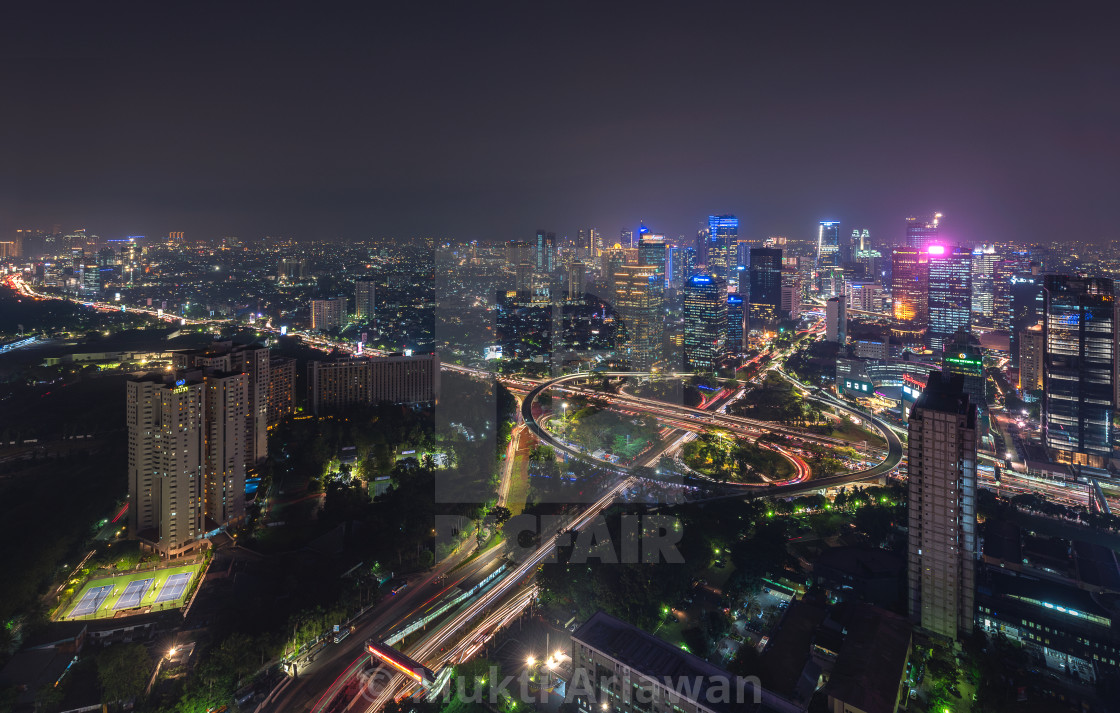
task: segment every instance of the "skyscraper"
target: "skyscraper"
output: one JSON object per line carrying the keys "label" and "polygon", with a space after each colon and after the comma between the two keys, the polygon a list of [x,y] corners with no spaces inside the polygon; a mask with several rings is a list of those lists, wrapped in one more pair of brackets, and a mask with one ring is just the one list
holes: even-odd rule
{"label": "skyscraper", "polygon": [[556,264],[556,238],[555,233],[538,230],[536,234],[535,243],[535,260],[536,272],[552,274],[555,270]]}
{"label": "skyscraper", "polygon": [[942,217],[941,212],[926,216],[911,216],[906,219],[906,247],[924,250],[939,240],[940,233],[940,221]]}
{"label": "skyscraper", "polygon": [[745,296],[740,293],[728,293],[727,298],[727,312],[728,316],[727,325],[727,344],[728,352],[733,355],[741,354],[746,352],[746,340],[747,328],[746,319],[747,313]]}
{"label": "skyscraper", "polygon": [[837,343],[842,346],[847,343],[846,335],[847,321],[846,298],[842,295],[830,298],[826,302],[826,341]]}
{"label": "skyscraper", "polygon": [[587,290],[586,269],[586,265],[583,261],[577,260],[570,263],[568,269],[568,291],[567,295],[569,301],[574,301],[582,299]]}
{"label": "skyscraper", "polygon": [[205,349],[181,351],[175,354],[174,361],[175,367],[181,370],[194,368],[246,374],[248,378],[247,393],[245,444],[243,451],[247,468],[267,458],[267,437],[270,372],[270,353],[269,348],[254,344],[235,345],[232,341],[215,342]]}
{"label": "skyscraper", "polygon": [[596,256],[597,252],[601,247],[601,238],[593,228],[580,228],[577,235],[576,250],[576,257],[579,258],[589,259]]}
{"label": "skyscraper", "polygon": [[359,320],[369,321],[374,319],[376,310],[375,294],[376,288],[376,283],[371,280],[357,280],[355,283],[355,314]]}
{"label": "skyscraper", "polygon": [[909,612],[912,620],[929,632],[955,640],[960,635],[970,635],[973,626],[977,548],[975,497],[976,485],[976,410],[964,391],[962,377],[930,371],[926,386],[911,411],[908,420]]}
{"label": "skyscraper", "polygon": [[749,262],[749,329],[761,329],[765,324],[775,322],[779,319],[782,299],[782,250],[777,248],[751,248]]}
{"label": "skyscraper", "polygon": [[1012,365],[1019,366],[1019,339],[1023,331],[1044,320],[1043,276],[1027,273],[1010,276],[1009,293],[1010,293],[1009,308],[1001,316],[1010,331],[1010,342]]}
{"label": "skyscraper", "polygon": [[1116,362],[1116,342],[1115,299],[1112,279],[1090,279],[1059,275],[1046,275],[1044,283],[1044,335],[1042,423],[1044,442],[1058,462],[1102,468],[1108,464],[1113,444],[1112,421],[1115,408]]}
{"label": "skyscraper", "polygon": [[245,514],[246,436],[249,378],[247,374],[212,370],[204,376],[205,392],[204,430],[205,438],[204,475],[205,515],[218,525],[224,525],[242,520]]}
{"label": "skyscraper", "polygon": [[175,379],[163,374],[150,374],[127,382],[126,421],[128,429],[129,533],[165,557],[177,555],[190,549],[203,533],[204,502],[203,497],[204,410],[205,390],[201,379]]}
{"label": "skyscraper", "polygon": [[[1025,251],[1012,249],[1006,250],[996,263],[994,268],[993,301],[993,313],[992,324],[993,328],[1003,331],[1014,330],[1011,324],[1012,314],[1012,295],[1015,280],[1032,274],[1030,255]],[[1039,295],[1041,295],[1041,279],[1039,285]],[[1016,339],[1012,336],[1012,343]]]}
{"label": "skyscraper", "polygon": [[999,260],[999,255],[993,245],[977,246],[973,251],[971,267],[972,275],[971,282],[972,296],[971,303],[973,324],[991,328],[994,314],[995,270],[996,264]]}
{"label": "skyscraper", "polygon": [[1045,341],[1041,322],[1032,326],[1020,332],[1018,340],[1019,351],[1018,355],[1019,383],[1018,388],[1025,393],[1042,390],[1043,384],[1043,359],[1045,348]]}
{"label": "skyscraper", "polygon": [[645,232],[639,240],[638,251],[638,258],[639,264],[653,267],[657,270],[663,290],[666,280],[666,263],[667,257],[665,236]]}
{"label": "skyscraper", "polygon": [[613,276],[617,322],[618,354],[637,369],[648,369],[662,358],[662,347],[664,332],[663,290],[658,284],[660,277],[654,267],[635,265],[622,265],[617,268]]}
{"label": "skyscraper", "polygon": [[928,325],[928,255],[925,250],[907,247],[894,249],[892,253],[892,332],[909,344],[921,343]]}
{"label": "skyscraper", "polygon": [[268,423],[270,427],[279,423],[282,419],[295,413],[296,370],[297,360],[289,357],[271,357],[269,363],[268,402],[267,408],[268,414]]}
{"label": "skyscraper", "polygon": [[733,264],[732,247],[738,240],[739,220],[735,215],[711,215],[709,221],[707,260],[706,264],[709,273],[726,281],[730,277],[729,272]]}
{"label": "skyscraper", "polygon": [[928,256],[928,301],[929,323],[928,339],[930,348],[936,352],[941,351],[959,330],[970,331],[971,321],[971,265],[972,251],[965,248],[931,244],[926,249]]}
{"label": "skyscraper", "polygon": [[686,283],[684,299],[684,353],[686,369],[703,372],[713,371],[727,354],[728,308],[726,283],[718,277],[704,274],[691,276]]}
{"label": "skyscraper", "polygon": [[838,221],[820,221],[818,229],[818,237],[816,257],[816,266],[818,271],[822,271],[839,266],[839,258],[840,242],[839,235],[840,225]]}
{"label": "skyscraper", "polygon": [[695,247],[671,246],[668,252],[668,259],[666,268],[670,284],[678,288],[682,288],[689,277],[696,273],[697,260]]}

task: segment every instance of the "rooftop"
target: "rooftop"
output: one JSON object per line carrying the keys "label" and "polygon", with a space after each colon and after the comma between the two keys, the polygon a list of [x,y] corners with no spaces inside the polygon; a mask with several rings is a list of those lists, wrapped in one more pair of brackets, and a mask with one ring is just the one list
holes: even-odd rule
{"label": "rooftop", "polygon": [[866,605],[855,605],[849,611],[845,622],[847,634],[826,690],[830,696],[867,713],[894,713],[911,645],[911,625],[905,619],[877,607]]}
{"label": "rooftop", "polygon": [[[702,681],[697,699],[707,707],[720,712],[773,711],[798,710],[795,706],[763,690],[761,704],[737,704],[733,702],[720,703],[707,701],[708,691],[712,689],[713,700],[718,697],[719,686],[712,686],[713,681],[723,682],[738,679],[734,675],[700,658],[621,620],[599,611],[573,633],[572,638],[615,659],[635,671],[658,681],[663,681],[667,678],[677,681],[684,679]],[[745,687],[749,699],[752,689],[749,685]]]}

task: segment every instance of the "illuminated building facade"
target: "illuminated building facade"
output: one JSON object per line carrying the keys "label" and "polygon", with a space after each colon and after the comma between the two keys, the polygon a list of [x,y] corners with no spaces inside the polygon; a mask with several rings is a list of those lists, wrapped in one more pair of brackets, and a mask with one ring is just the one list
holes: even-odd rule
{"label": "illuminated building facade", "polygon": [[270,350],[258,344],[236,345],[231,341],[214,343],[206,349],[177,352],[174,357],[174,364],[177,369],[199,368],[246,374],[248,378],[248,405],[245,414],[246,422],[244,454],[247,466],[252,466],[267,458],[267,431],[269,415],[268,409],[270,374]]}
{"label": "illuminated building facade", "polygon": [[836,221],[820,221],[818,228],[818,237],[816,255],[816,268],[819,272],[840,266],[840,223]]}
{"label": "illuminated building facade", "polygon": [[906,247],[921,250],[925,250],[931,245],[939,241],[940,232],[941,212],[926,216],[911,216],[906,219]]}
{"label": "illuminated building facade", "polygon": [[410,404],[434,402],[438,400],[440,363],[437,354],[412,355],[407,353],[373,358],[342,358],[325,361],[312,361],[308,363],[308,408],[315,414],[357,405],[378,403],[382,401]]}
{"label": "illuminated building facade", "polygon": [[345,301],[332,298],[330,299],[313,299],[310,306],[311,316],[311,326],[312,330],[324,331],[340,327],[343,322],[343,316],[345,312]]}
{"label": "illuminated building facade", "polygon": [[746,340],[747,330],[747,316],[746,301],[741,293],[728,293],[727,298],[727,346],[729,353],[735,355],[745,353],[747,346]]}
{"label": "illuminated building facade", "polygon": [[755,330],[777,321],[781,315],[782,289],[782,250],[778,248],[751,248],[748,273],[749,279],[748,299],[749,303],[749,329]]}
{"label": "illuminated building facade", "polygon": [[355,283],[355,314],[358,319],[364,321],[370,321],[375,318],[376,310],[376,283],[371,280],[357,280]]}
{"label": "illuminated building facade", "polygon": [[1042,390],[1043,384],[1043,357],[1045,349],[1045,341],[1041,322],[1028,328],[1018,334],[1018,346],[1019,390],[1025,393]]}
{"label": "illuminated building facade", "polygon": [[915,344],[921,343],[928,325],[928,255],[926,251],[914,248],[896,248],[892,254],[892,331],[906,343]]}
{"label": "illuminated building facade", "polygon": [[647,232],[643,232],[639,240],[638,249],[638,261],[640,265],[653,267],[657,271],[662,289],[664,288],[666,281],[666,270],[667,252],[665,236],[651,234]]}
{"label": "illuminated building facade", "polygon": [[699,274],[690,278],[686,284],[684,299],[684,346],[685,368],[692,371],[709,372],[714,370],[727,353],[728,311],[728,295],[725,281],[713,275]]}
{"label": "illuminated building facade", "polygon": [[1046,275],[1044,282],[1044,334],[1042,422],[1044,443],[1058,462],[1104,468],[1111,456],[1113,442],[1112,423],[1115,406],[1116,363],[1116,306],[1112,280],[1080,278],[1063,275]]}
{"label": "illuminated building facade", "polygon": [[166,557],[173,557],[190,550],[205,531],[203,525],[204,509],[203,488],[205,387],[201,379],[176,379],[167,374],[155,373],[127,381],[126,387],[126,420],[128,431],[129,533]]}
{"label": "illuminated building facade", "polygon": [[931,244],[926,249],[928,256],[928,340],[930,348],[935,352],[940,352],[959,330],[971,331],[971,269],[972,251],[961,247],[950,247],[938,244]]}
{"label": "illuminated building facade", "polygon": [[655,267],[636,265],[622,265],[617,268],[613,276],[615,302],[614,307],[618,322],[616,334],[618,355],[628,360],[634,369],[649,369],[662,358],[664,323],[663,288],[658,284],[661,278]]}
{"label": "illuminated building facade", "polygon": [[730,276],[730,272],[734,262],[732,247],[738,241],[739,219],[733,215],[710,215],[708,223],[706,266],[709,273],[726,281]]}
{"label": "illuminated building facade", "polygon": [[268,399],[267,410],[269,427],[276,425],[283,419],[295,413],[296,374],[296,359],[285,357],[271,357],[269,365]]}
{"label": "illuminated building facade", "polygon": [[535,243],[535,260],[536,272],[550,274],[554,272],[556,268],[556,238],[555,233],[538,230],[536,234]]}

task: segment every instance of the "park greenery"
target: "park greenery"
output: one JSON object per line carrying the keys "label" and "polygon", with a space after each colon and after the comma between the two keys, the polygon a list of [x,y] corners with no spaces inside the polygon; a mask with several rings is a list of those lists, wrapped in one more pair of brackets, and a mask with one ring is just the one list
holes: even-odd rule
{"label": "park greenery", "polygon": [[737,438],[718,430],[709,430],[690,441],[682,449],[682,460],[686,466],[706,476],[723,481],[754,483],[770,480],[784,480],[794,473],[793,465],[779,453],[765,447],[758,442],[752,442],[744,438]]}
{"label": "park greenery", "polygon": [[573,402],[567,413],[561,412],[560,429],[564,436],[591,452],[602,450],[626,460],[632,459],[658,439],[658,428],[655,418],[648,416],[632,416],[592,405],[581,405]]}
{"label": "park greenery", "polygon": [[819,423],[822,418],[821,410],[812,402],[804,400],[788,381],[774,372],[768,372],[762,382],[748,392],[728,410],[735,415],[793,426],[803,426]]}

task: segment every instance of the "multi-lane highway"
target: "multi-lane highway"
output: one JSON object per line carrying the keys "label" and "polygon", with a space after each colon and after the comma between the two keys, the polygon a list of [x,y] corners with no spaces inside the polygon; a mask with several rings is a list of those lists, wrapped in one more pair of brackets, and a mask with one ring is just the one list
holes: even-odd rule
{"label": "multi-lane highway", "polygon": [[[811,394],[807,396],[830,407],[840,409],[870,423],[887,444],[887,452],[882,461],[874,466],[863,470],[815,479],[801,479],[795,482],[767,486],[722,484],[721,487],[735,489],[735,492],[713,497],[742,497],[746,491],[765,496],[778,495],[784,496],[852,483],[878,479],[892,472],[902,460],[903,450],[901,441],[889,425],[879,419],[853,409],[839,400]],[[754,433],[769,432],[788,435],[807,441],[851,445],[850,442],[808,433],[802,430],[761,421],[630,396],[607,395],[611,400],[650,413],[688,418],[708,426],[752,429]],[[597,465],[625,469],[598,461],[583,451],[555,437],[536,420],[532,407],[535,399],[547,390],[574,380],[588,378],[589,374],[572,374],[538,383],[522,401],[522,418],[529,429],[541,440],[578,459],[589,460]],[[650,372],[602,372],[594,376],[619,377],[651,376]],[[673,374],[662,374],[662,376],[688,376]]]}

